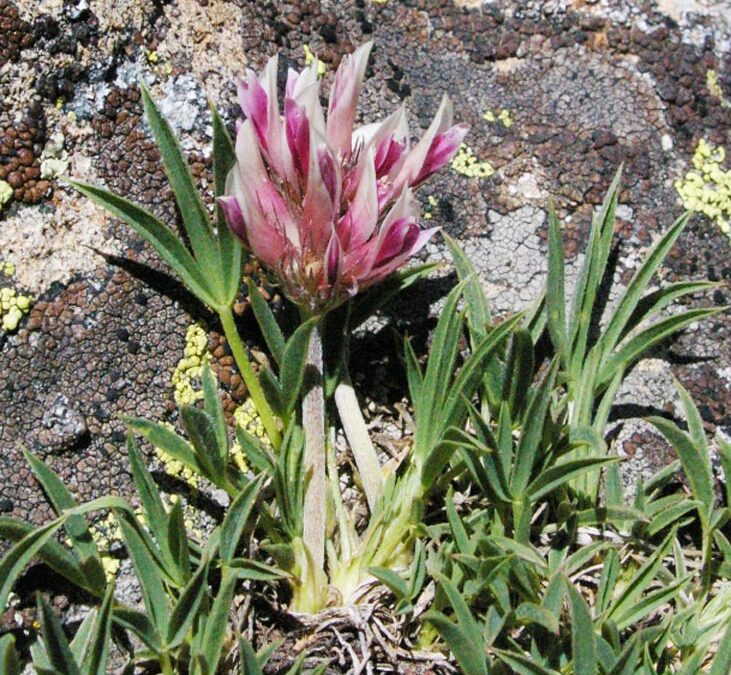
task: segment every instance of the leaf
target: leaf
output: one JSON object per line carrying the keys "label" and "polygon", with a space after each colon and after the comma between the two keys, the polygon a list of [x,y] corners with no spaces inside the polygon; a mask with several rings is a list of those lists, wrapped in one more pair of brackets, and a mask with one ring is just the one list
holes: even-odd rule
{"label": "leaf", "polygon": [[672,584],[663,587],[649,594],[630,606],[626,607],[625,611],[621,613],[614,613],[617,628],[621,631],[637,623],[643,618],[666,604],[679,594],[690,578],[686,577]]}
{"label": "leaf", "polygon": [[208,586],[207,579],[209,562],[205,557],[196,572],[185,587],[172,612],[167,630],[166,644],[168,648],[177,647],[183,640],[188,630],[196,618],[201,602],[207,591]]}
{"label": "leaf", "polygon": [[710,675],[727,675],[731,670],[731,622],[729,622],[722,638],[719,644],[718,650],[711,665]]}
{"label": "leaf", "polygon": [[548,218],[548,275],[546,289],[547,323],[552,342],[556,351],[562,354],[563,359],[567,357],[566,353],[568,340],[567,334],[566,305],[564,285],[565,274],[564,265],[564,251],[559,222],[553,204],[550,204]]}
{"label": "leaf", "polygon": [[221,454],[218,447],[216,432],[213,419],[205,412],[193,406],[183,405],[180,409],[180,416],[187,435],[195,450],[198,464],[204,469],[203,475],[214,483],[219,486],[224,483],[225,475],[225,466],[221,458]]}
{"label": "leaf", "polygon": [[81,662],[82,670],[85,675],[105,675],[107,671],[107,665],[110,654],[112,605],[114,588],[113,584],[109,584],[101,605],[96,615],[91,634],[91,639]]}
{"label": "leaf", "polygon": [[719,434],[717,435],[718,453],[724,476],[724,480],[723,482],[725,489],[726,503],[727,507],[731,505],[731,444]]}
{"label": "leaf", "polygon": [[179,498],[173,502],[172,507],[167,515],[167,528],[168,536],[167,547],[171,554],[179,580],[177,586],[181,587],[187,582],[190,576],[190,554],[187,534],[184,520],[182,502]]}
{"label": "leaf", "polygon": [[283,353],[281,375],[280,380],[284,397],[285,408],[287,414],[291,413],[297,402],[304,380],[305,371],[307,366],[307,358],[310,341],[313,330],[317,330],[318,317],[313,317],[300,325],[287,342]]}
{"label": "leaf", "polygon": [[254,560],[242,558],[236,558],[230,561],[229,567],[233,570],[239,579],[244,579],[264,581],[273,581],[290,576],[288,573],[276,567]]}
{"label": "leaf", "polygon": [[[538,664],[531,656],[515,651],[510,651],[494,648],[493,651],[497,658],[513,669],[513,672],[519,675],[560,675],[559,671],[546,668]],[[576,675],[580,675],[577,671]]]}
{"label": "leaf", "polygon": [[559,621],[555,614],[545,608],[530,602],[523,602],[515,609],[515,619],[518,625],[524,626],[530,624],[535,624],[544,628],[555,635],[559,635]]}
{"label": "leaf", "polygon": [[597,379],[597,386],[605,385],[614,375],[618,369],[626,370],[628,366],[632,364],[643,356],[649,349],[695,322],[708,318],[726,310],[724,306],[723,307],[698,308],[685,311],[658,322],[640,332],[634,337],[625,342],[623,346],[606,360],[600,370]]}
{"label": "leaf", "polygon": [[207,672],[212,675],[216,673],[226,635],[230,610],[236,585],[238,578],[224,570],[221,584],[208,616],[203,630],[202,651],[207,667]]}
{"label": "leaf", "polygon": [[104,189],[76,181],[70,181],[71,185],[82,194],[101,206],[115,216],[121,219],[152,246],[160,256],[176,273],[178,277],[200,301],[212,308],[216,308],[215,292],[200,270],[195,260],[178,237],[166,226],[148,211],[133,203]]}
{"label": "leaf", "polygon": [[117,605],[112,610],[113,614],[112,619],[115,624],[124,629],[132,631],[146,646],[156,653],[162,652],[162,646],[160,636],[151,621],[146,614],[123,606]]}
{"label": "leaf", "polygon": [[523,329],[517,329],[512,332],[505,365],[502,393],[502,400],[507,401],[510,407],[511,413],[514,418],[518,417],[527,393],[530,389],[531,382],[533,378],[534,360],[533,342],[529,333]]}
{"label": "leaf", "polygon": [[713,483],[713,477],[709,457],[703,453],[702,449],[696,446],[690,436],[677,427],[674,423],[664,418],[653,416],[646,420],[658,429],[675,450],[682,465],[694,498],[702,503],[704,508],[699,512],[704,523],[706,523],[714,504]]}
{"label": "leaf", "polygon": [[564,583],[567,591],[571,622],[573,672],[589,675],[597,673],[596,645],[592,619],[586,602],[578,591],[568,578],[564,576]]}
{"label": "leaf", "polygon": [[0,562],[0,611],[4,612],[7,608],[7,602],[10,592],[18,577],[32,558],[43,548],[64,522],[64,518],[59,518],[49,523],[31,531],[12,547]]}
{"label": "leaf", "polygon": [[200,270],[205,271],[215,298],[220,306],[226,303],[227,297],[225,281],[222,276],[220,253],[213,236],[206,209],[202,201],[181,148],[169,125],[162,115],[151,97],[146,85],[141,80],[140,89],[148,122],[158,147],[166,173],[177,202],[190,243]]}
{"label": "leaf", "polygon": [[37,610],[40,621],[44,647],[50,666],[59,673],[66,675],[81,675],[78,665],[74,659],[67,639],[57,617],[39,593],[37,597]]}
{"label": "leaf", "polygon": [[619,571],[619,558],[616,549],[612,547],[608,550],[602,566],[602,572],[595,600],[596,614],[602,614],[609,607],[615,589]]}
{"label": "leaf", "polygon": [[397,599],[409,598],[409,590],[407,584],[401,576],[389,568],[378,566],[373,566],[368,568],[368,572],[393,592]]}
{"label": "leaf", "polygon": [[608,355],[616,346],[620,340],[626,325],[630,320],[640,301],[641,297],[658,268],[667,255],[686,225],[690,214],[686,211],[667,231],[656,244],[647,256],[628,285],[602,333],[600,340],[601,350]]}
{"label": "leaf", "polygon": [[423,387],[423,373],[410,340],[407,336],[404,340],[404,347],[406,370],[410,398],[416,416],[418,417],[420,413],[419,405],[422,397]]}
{"label": "leaf", "polygon": [[239,636],[238,645],[239,643],[239,650],[241,670],[241,675],[263,675],[263,672],[256,655],[251,645],[245,637]]}
{"label": "leaf", "polygon": [[225,466],[228,459],[228,437],[227,426],[225,420],[223,406],[219,394],[217,382],[208,363],[204,363],[201,369],[201,379],[203,387],[204,399],[204,409],[212,421],[216,436],[216,444],[218,448],[221,463]]}
{"label": "leaf", "polygon": [[254,314],[268,348],[276,364],[281,368],[284,361],[284,355],[286,342],[284,336],[272,311],[268,302],[266,302],[258,288],[251,278],[247,282],[249,297]]}
{"label": "leaf", "polygon": [[[222,274],[227,291],[229,304],[233,302],[238,294],[241,278],[242,267],[243,245],[230,229],[227,224],[222,210],[219,204],[217,211],[218,244],[220,255]],[[236,162],[234,145],[222,120],[214,104],[210,103],[212,117],[213,139],[213,165],[215,194],[217,198],[226,193],[226,181],[229,171]]]}
{"label": "leaf", "polygon": [[517,495],[524,494],[534,468],[542,436],[549,404],[558,367],[558,360],[554,359],[538,388],[525,414],[525,423],[516,453],[510,485],[512,494]]}
{"label": "leaf", "polygon": [[237,425],[235,430],[236,438],[241,447],[248,462],[259,472],[263,472],[268,476],[272,476],[275,470],[275,460],[269,451],[262,444],[259,439],[241,426]]}
{"label": "leaf", "polygon": [[135,518],[127,513],[117,512],[116,516],[125,545],[134,566],[147,613],[157,633],[163,636],[167,631],[169,616],[169,608],[160,573],[160,568],[144,538],[144,532]]}
{"label": "leaf", "polygon": [[[64,527],[71,542],[73,552],[76,557],[88,580],[97,594],[102,594],[106,584],[106,580],[99,552],[93,540],[85,519],[79,515],[72,515],[65,520]],[[43,462],[26,450],[22,452],[34,475],[41,485],[53,508],[57,515],[62,515],[65,510],[75,508],[77,504],[73,497],[59,477]]]}
{"label": "leaf", "polygon": [[6,634],[0,637],[0,672],[6,675],[21,675],[21,667],[17,652],[15,648],[15,637],[11,634]]}
{"label": "leaf", "polygon": [[202,477],[205,473],[192,446],[179,435],[164,425],[141,418],[123,417],[123,419],[130,429],[141,435],[154,446],[180,462]]}
{"label": "leaf", "polygon": [[233,559],[237,549],[243,532],[248,522],[252,510],[262,486],[264,479],[263,475],[256,480],[249,482],[240,492],[229,506],[221,526],[221,540],[219,547],[221,558],[224,564],[229,564]]}
{"label": "leaf", "polygon": [[609,463],[619,461],[619,457],[615,456],[607,457],[587,457],[559,463],[544,471],[533,481],[529,484],[526,490],[532,502],[536,502],[549,494],[558,487],[578,476],[597,469],[602,466]]}
{"label": "leaf", "polygon": [[[99,592],[92,588],[85,574],[74,557],[61,545],[51,538],[35,553],[48,567],[75,585],[86,590],[95,595]],[[0,516],[0,539],[17,542],[35,530],[35,526],[20,520],[5,516]]]}
{"label": "leaf", "polygon": [[448,578],[438,573],[436,577],[449,602],[453,609],[457,620],[457,626],[437,612],[430,611],[425,614],[424,618],[434,624],[445,639],[464,671],[474,675],[487,674],[486,661],[481,630],[457,588]]}

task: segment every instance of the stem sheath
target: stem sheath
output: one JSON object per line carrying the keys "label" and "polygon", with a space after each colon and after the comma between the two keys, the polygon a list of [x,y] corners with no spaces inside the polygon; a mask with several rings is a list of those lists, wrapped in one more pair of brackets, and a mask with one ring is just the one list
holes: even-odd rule
{"label": "stem sheath", "polygon": [[307,482],[304,500],[303,539],[311,554],[314,565],[324,570],[326,497],[326,467],[323,377],[323,359],[321,329],[318,324],[311,334],[308,352],[304,386],[305,394],[302,403],[302,420],[305,437],[305,478]]}
{"label": "stem sheath", "polygon": [[243,380],[256,409],[261,419],[268,437],[274,448],[278,450],[281,445],[281,437],[275,416],[266,399],[263,391],[249,359],[235,324],[234,317],[230,307],[228,307],[219,311],[219,316],[228,342]]}

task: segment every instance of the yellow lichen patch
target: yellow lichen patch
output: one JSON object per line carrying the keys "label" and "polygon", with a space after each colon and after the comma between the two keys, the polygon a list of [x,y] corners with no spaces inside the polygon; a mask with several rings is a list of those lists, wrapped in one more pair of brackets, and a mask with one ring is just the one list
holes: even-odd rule
{"label": "yellow lichen patch", "polygon": [[479,161],[475,156],[472,150],[467,145],[463,143],[451,163],[451,167],[460,174],[472,178],[481,178],[488,177],[494,174],[495,170],[489,162],[485,161]]}
{"label": "yellow lichen patch", "polygon": [[427,205],[422,216],[423,220],[431,220],[433,217],[433,213],[435,209],[438,205],[438,200],[434,196],[430,195],[427,198]]}
{"label": "yellow lichen patch", "polygon": [[509,128],[513,126],[513,121],[509,110],[505,109],[501,109],[497,114],[491,110],[487,110],[482,116],[484,120],[490,123],[501,122],[505,128]]}
{"label": "yellow lichen patch", "polygon": [[706,84],[710,93],[720,101],[723,107],[731,107],[731,102],[725,97],[722,89],[718,81],[718,75],[716,71],[712,69],[708,69],[706,76]]}
{"label": "yellow lichen patch", "polygon": [[[312,65],[310,64],[317,59],[317,58],[311,50],[308,44],[303,45],[304,58],[304,62],[306,66]],[[317,74],[319,78],[322,78],[325,74],[327,70],[327,67],[325,63],[319,60],[317,60]]]}
{"label": "yellow lichen patch", "polygon": [[3,205],[9,201],[13,195],[13,190],[10,184],[3,180],[0,180],[0,210],[2,209]]}
{"label": "yellow lichen patch", "polygon": [[174,387],[174,399],[178,405],[189,405],[203,397],[202,391],[196,391],[193,386],[194,381],[200,376],[202,366],[210,360],[210,354],[207,349],[208,339],[204,327],[197,322],[187,328],[185,341],[184,356],[178,363],[172,377],[172,383]]}
{"label": "yellow lichen patch", "polygon": [[108,581],[112,581],[118,573],[120,568],[120,560],[109,551],[113,543],[122,541],[122,537],[115,517],[111,513],[103,520],[93,524],[90,528],[91,535],[100,553],[103,568]]}
{"label": "yellow lichen patch", "polygon": [[[247,431],[268,446],[269,442],[262,422],[251,399],[248,399],[234,411],[233,417],[236,425]],[[249,467],[243,449],[237,440],[231,447],[231,457],[239,468],[243,471],[248,471]]]}
{"label": "yellow lichen patch", "polygon": [[4,275],[8,277],[12,277],[15,273],[15,267],[14,263],[7,261],[4,262],[0,261],[0,270]]}
{"label": "yellow lichen patch", "polygon": [[11,332],[16,330],[23,316],[29,311],[31,303],[30,296],[18,294],[15,289],[8,287],[0,288],[0,328],[5,332]]}
{"label": "yellow lichen patch", "polygon": [[194,490],[198,488],[199,482],[199,477],[194,471],[161,449],[156,447],[155,452],[162,465],[164,471],[169,475],[179,479],[184,482]]}
{"label": "yellow lichen patch", "polygon": [[725,149],[720,146],[715,147],[702,139],[698,143],[692,161],[693,169],[689,170],[683,179],[675,181],[675,187],[684,205],[688,210],[700,212],[715,221],[723,233],[731,238],[731,170],[724,170],[722,166],[726,157]]}

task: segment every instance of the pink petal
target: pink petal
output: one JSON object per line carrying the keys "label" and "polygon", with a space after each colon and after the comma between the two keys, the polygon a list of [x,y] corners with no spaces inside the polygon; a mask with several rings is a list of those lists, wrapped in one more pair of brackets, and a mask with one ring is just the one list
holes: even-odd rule
{"label": "pink petal", "polygon": [[356,105],[364,77],[368,58],[374,42],[370,41],[360,47],[352,54],[344,58],[337,70],[330,94],[327,121],[327,141],[330,146],[340,152],[342,157],[349,156],[351,149],[351,141]]}
{"label": "pink petal", "polygon": [[339,179],[338,168],[333,162],[327,146],[323,143],[313,148],[313,143],[317,138],[317,134],[311,130],[310,147],[310,158],[307,187],[302,205],[302,214],[300,224],[303,243],[317,258],[323,259],[325,251],[330,239],[337,210],[337,202],[333,198],[333,190],[337,194],[339,190]]}
{"label": "pink petal", "polygon": [[419,184],[450,161],[454,157],[466,134],[469,130],[469,126],[465,124],[458,124],[448,129],[447,131],[437,135],[433,140],[421,169],[413,184]]}
{"label": "pink petal", "polygon": [[294,166],[298,173],[302,185],[306,185],[309,166],[309,159],[310,137],[309,122],[303,109],[291,98],[285,98],[285,122],[287,139]]}
{"label": "pink petal", "polygon": [[337,233],[333,232],[326,254],[326,259],[327,281],[331,286],[335,284],[339,275],[341,264],[342,250]]}
{"label": "pink petal", "polygon": [[378,210],[377,181],[374,163],[373,151],[369,150],[363,158],[363,167],[354,197],[338,226],[338,233],[345,249],[354,248],[370,239],[375,229],[379,214]]}
{"label": "pink petal", "polygon": [[[224,214],[224,216],[229,227],[234,233],[246,243],[245,223],[241,209],[236,197],[230,195],[224,196],[218,198],[218,202]],[[238,171],[235,167],[232,171]]]}

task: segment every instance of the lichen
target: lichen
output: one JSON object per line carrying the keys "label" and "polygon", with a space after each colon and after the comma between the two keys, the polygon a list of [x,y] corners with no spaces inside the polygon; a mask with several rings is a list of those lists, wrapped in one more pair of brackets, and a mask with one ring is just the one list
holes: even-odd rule
{"label": "lichen", "polygon": [[675,181],[675,187],[686,209],[702,213],[716,222],[721,231],[731,238],[731,170],[724,170],[722,166],[726,158],[725,149],[721,146],[714,146],[702,139],[698,143],[692,159],[693,168],[688,171],[682,180]]}
{"label": "lichen", "polygon": [[91,535],[99,551],[103,568],[108,581],[113,581],[116,577],[120,568],[120,561],[110,550],[113,544],[117,542],[122,542],[122,537],[115,516],[109,513],[104,520],[94,523],[90,528]]}
{"label": "lichen", "polygon": [[483,178],[491,176],[496,172],[490,163],[486,161],[479,161],[475,156],[472,150],[467,145],[463,143],[451,163],[451,167],[460,174],[472,178]]}
{"label": "lichen", "polygon": [[495,114],[492,110],[488,110],[481,116],[486,122],[493,123],[500,122],[505,128],[509,128],[513,126],[513,121],[509,110],[505,109],[501,109],[499,113]]}
{"label": "lichen", "polygon": [[[0,329],[7,333],[15,331],[24,315],[29,312],[32,301],[32,297],[17,292],[15,288],[5,286],[0,289]],[[6,277],[11,278],[15,273],[15,266],[12,262],[6,261],[0,261],[0,271]]]}
{"label": "lichen", "polygon": [[427,204],[425,208],[422,216],[423,220],[431,220],[433,217],[433,213],[435,209],[438,205],[438,200],[432,195],[427,196]]}
{"label": "lichen", "polygon": [[718,99],[723,107],[731,107],[731,102],[725,97],[722,89],[718,81],[718,75],[716,71],[712,69],[709,69],[706,74],[706,85],[711,95]]}
{"label": "lichen", "polygon": [[13,194],[13,190],[9,183],[3,180],[0,180],[0,210],[2,210],[4,204],[8,202],[12,198]]}
{"label": "lichen", "polygon": [[41,177],[44,179],[52,179],[61,176],[65,174],[69,164],[68,155],[64,148],[65,137],[60,132],[52,135],[41,154]]}
{"label": "lichen", "polygon": [[[251,399],[248,399],[234,411],[233,417],[236,425],[247,431],[268,446],[268,440],[263,423],[261,420]],[[249,467],[243,449],[237,440],[231,447],[231,457],[238,467],[243,471],[248,471]]]}
{"label": "lichen", "polygon": [[195,389],[193,385],[195,380],[200,377],[202,366],[209,361],[211,357],[208,351],[208,339],[204,327],[199,323],[193,323],[186,331],[185,345],[183,358],[179,361],[172,375],[172,383],[174,387],[174,400],[179,405],[189,405],[202,398],[202,392]]}
{"label": "lichen", "polygon": [[[303,45],[304,58],[304,62],[307,67],[317,58],[311,50],[308,44]],[[317,74],[319,78],[323,78],[327,70],[327,67],[325,63],[317,59]]]}

